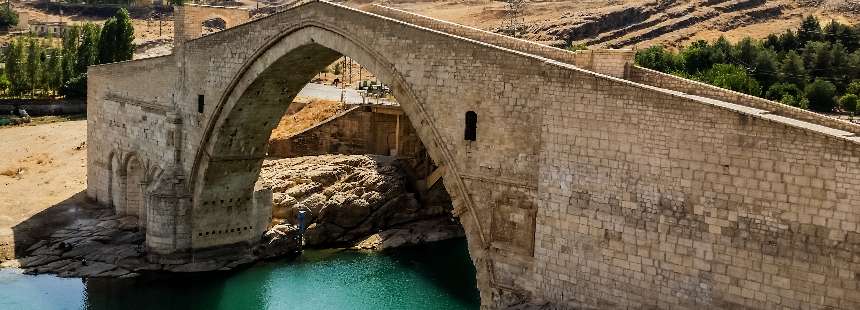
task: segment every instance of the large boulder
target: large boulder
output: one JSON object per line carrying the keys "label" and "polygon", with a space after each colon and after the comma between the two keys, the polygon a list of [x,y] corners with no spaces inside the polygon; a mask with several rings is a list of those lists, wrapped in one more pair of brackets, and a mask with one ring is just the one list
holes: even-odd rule
{"label": "large boulder", "polygon": [[266,258],[281,257],[301,252],[301,237],[298,226],[286,224],[281,224],[273,227],[266,232],[263,236],[262,242],[258,246],[256,250],[257,257]]}
{"label": "large boulder", "polygon": [[353,243],[370,235],[403,224],[433,218],[450,216],[450,200],[436,201],[421,203],[405,164],[395,157],[372,155],[322,155],[264,161],[260,181],[270,185],[273,190],[273,217],[276,223],[298,224],[297,219],[299,211],[305,211],[305,244],[309,246],[321,246]]}

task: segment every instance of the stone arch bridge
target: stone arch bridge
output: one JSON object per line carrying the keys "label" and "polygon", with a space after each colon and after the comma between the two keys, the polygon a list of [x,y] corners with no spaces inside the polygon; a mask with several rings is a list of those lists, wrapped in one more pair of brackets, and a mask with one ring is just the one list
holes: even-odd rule
{"label": "stone arch bridge", "polygon": [[[88,196],[122,214],[138,215],[152,261],[194,260],[220,248],[254,245],[271,219],[271,192],[254,185],[266,152],[267,137],[298,91],[318,72],[343,54],[357,60],[389,85],[436,164],[445,167],[444,182],[467,234],[471,257],[476,267],[483,308],[502,308],[528,302],[583,308],[860,308],[860,163],[860,126],[633,66],[632,51],[608,50],[569,52],[379,6],[360,10],[317,0],[252,21],[244,10],[189,5],[177,8],[176,49],[168,56],[90,67],[88,84]],[[199,38],[199,21],[217,16],[232,28]],[[476,114],[475,136],[463,139],[468,112]]]}

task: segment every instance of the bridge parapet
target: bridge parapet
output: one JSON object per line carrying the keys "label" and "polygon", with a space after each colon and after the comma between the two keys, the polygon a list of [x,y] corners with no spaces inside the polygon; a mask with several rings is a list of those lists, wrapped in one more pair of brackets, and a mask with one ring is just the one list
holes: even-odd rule
{"label": "bridge parapet", "polygon": [[629,79],[638,83],[718,100],[764,110],[769,113],[844,131],[855,135],[860,134],[860,125],[814,112],[730,90],[683,78],[638,66],[632,66],[629,70]]}

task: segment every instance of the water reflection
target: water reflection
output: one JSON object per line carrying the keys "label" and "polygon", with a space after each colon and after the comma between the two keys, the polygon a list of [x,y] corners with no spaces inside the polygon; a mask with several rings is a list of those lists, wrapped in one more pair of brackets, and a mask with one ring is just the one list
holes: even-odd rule
{"label": "water reflection", "polygon": [[478,293],[475,287],[475,270],[470,261],[464,240],[455,240],[375,254],[331,250],[308,251],[296,261],[264,263],[238,271],[177,276],[150,276],[131,279],[62,279],[51,276],[26,276],[5,270],[0,272],[0,309],[26,310],[31,309],[296,309],[304,308],[321,309],[477,309],[479,305]]}

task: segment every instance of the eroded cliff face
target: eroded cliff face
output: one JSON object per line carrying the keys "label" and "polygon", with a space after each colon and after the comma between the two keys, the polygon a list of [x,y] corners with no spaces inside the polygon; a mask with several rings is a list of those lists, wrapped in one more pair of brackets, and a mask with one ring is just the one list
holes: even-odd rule
{"label": "eroded cliff face", "polygon": [[451,202],[441,183],[425,191],[419,191],[410,176],[409,167],[396,157],[372,155],[324,155],[268,160],[264,162],[259,181],[273,189],[273,217],[276,224],[286,223],[296,225],[299,210],[309,211],[305,218],[306,232],[304,237],[306,246],[317,247],[352,245],[373,235],[367,242],[361,242],[361,248],[380,248],[431,241],[443,240],[463,235],[462,228],[451,215]]}

